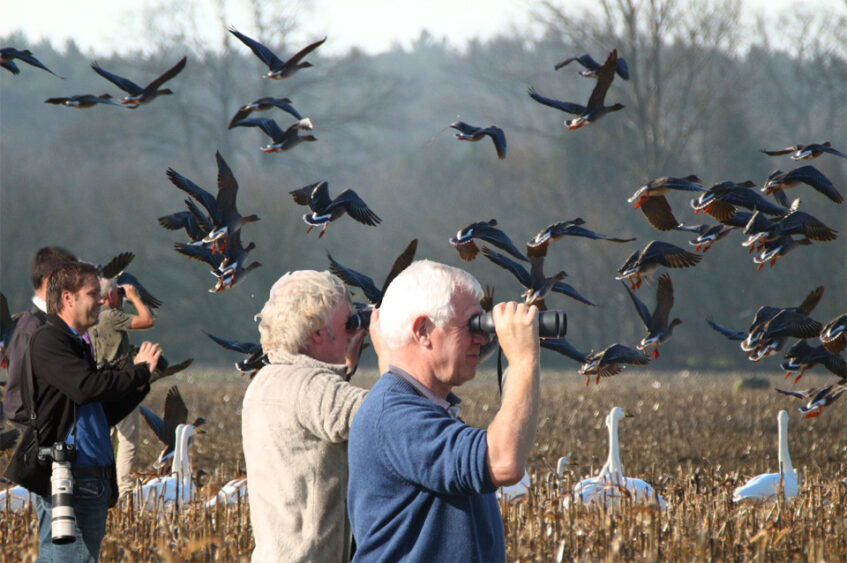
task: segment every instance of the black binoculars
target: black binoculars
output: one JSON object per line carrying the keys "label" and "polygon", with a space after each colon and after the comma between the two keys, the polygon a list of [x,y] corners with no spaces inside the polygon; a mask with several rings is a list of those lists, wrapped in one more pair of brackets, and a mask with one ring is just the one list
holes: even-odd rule
{"label": "black binoculars", "polygon": [[[538,318],[539,336],[543,338],[564,338],[567,331],[567,317],[565,311],[555,310],[539,311]],[[487,312],[470,317],[469,326],[471,332],[480,333],[495,334],[495,328],[492,313]],[[352,331],[369,327],[372,309],[360,309],[348,318],[346,325],[347,330]]]}

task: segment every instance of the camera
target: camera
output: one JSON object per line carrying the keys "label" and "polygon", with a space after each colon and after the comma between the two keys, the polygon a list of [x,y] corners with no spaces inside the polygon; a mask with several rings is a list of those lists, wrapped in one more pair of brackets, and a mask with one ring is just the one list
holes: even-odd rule
{"label": "camera", "polygon": [[372,309],[360,309],[351,315],[346,322],[346,329],[351,332],[360,329],[368,329],[372,312]]}
{"label": "camera", "polygon": [[74,542],[76,538],[74,533],[76,522],[73,504],[73,497],[74,481],[70,463],[75,459],[76,451],[74,445],[57,442],[51,446],[38,448],[38,459],[43,462],[52,460],[51,487],[51,500],[52,504],[51,525],[52,540],[54,544],[65,544]]}
{"label": "camera", "polygon": [[[538,311],[538,316],[539,336],[543,338],[562,338],[566,335],[567,329],[567,317],[565,311],[555,310]],[[488,312],[472,316],[469,321],[469,325],[471,332],[492,334],[496,333],[492,312]]]}
{"label": "camera", "polygon": [[[543,338],[563,338],[567,331],[567,317],[565,311],[555,310],[548,310],[538,312],[539,336]],[[492,313],[488,312],[472,316],[469,321],[470,332],[495,334],[495,328]],[[369,327],[372,309],[364,309],[357,311],[348,318],[346,325],[347,330],[351,331]]]}

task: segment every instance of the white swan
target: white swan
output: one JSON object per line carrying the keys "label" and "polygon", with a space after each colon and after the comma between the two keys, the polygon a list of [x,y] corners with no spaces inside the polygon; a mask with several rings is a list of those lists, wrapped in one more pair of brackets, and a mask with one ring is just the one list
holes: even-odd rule
{"label": "white swan", "polygon": [[247,502],[248,496],[247,477],[240,477],[232,480],[226,483],[214,497],[209,498],[206,504],[206,508],[211,508],[220,503],[226,505],[234,505]]}
{"label": "white swan", "polygon": [[581,481],[574,488],[571,498],[566,499],[566,506],[571,500],[585,504],[603,503],[607,506],[619,505],[621,498],[628,497],[633,504],[657,504],[662,511],[668,509],[665,501],[653,488],[650,484],[640,479],[624,477],[622,470],[619,453],[618,424],[621,418],[633,416],[620,407],[614,407],[605,421],[609,431],[609,452],[607,460],[598,476]]}
{"label": "white swan", "polygon": [[196,494],[196,487],[192,479],[190,459],[188,450],[197,431],[193,425],[179,424],[175,432],[175,447],[170,475],[152,478],[135,491],[135,500],[136,506],[142,507],[146,510],[154,509],[157,505],[165,506],[176,501],[178,505],[190,502]]}
{"label": "white swan", "polygon": [[35,495],[23,487],[18,485],[6,489],[0,492],[0,512],[4,512],[8,510],[10,512],[18,512],[24,510],[31,504],[34,506],[35,500]]}
{"label": "white swan", "polygon": [[760,474],[750,479],[742,486],[736,488],[733,494],[733,502],[748,500],[755,501],[776,500],[781,485],[784,492],[784,500],[794,499],[798,494],[798,477],[790,458],[788,446],[788,412],[782,409],[778,414],[778,433],[779,447],[778,451],[779,469],[778,473]]}

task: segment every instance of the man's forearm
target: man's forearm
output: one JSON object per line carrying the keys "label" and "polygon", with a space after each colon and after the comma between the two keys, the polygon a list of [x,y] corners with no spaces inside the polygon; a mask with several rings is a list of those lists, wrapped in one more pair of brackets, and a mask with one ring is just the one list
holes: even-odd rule
{"label": "man's forearm", "polygon": [[499,411],[487,429],[488,459],[492,481],[499,486],[514,484],[522,478],[538,424],[538,412],[540,404],[540,367],[537,361],[529,361],[522,364],[514,364],[510,365]]}

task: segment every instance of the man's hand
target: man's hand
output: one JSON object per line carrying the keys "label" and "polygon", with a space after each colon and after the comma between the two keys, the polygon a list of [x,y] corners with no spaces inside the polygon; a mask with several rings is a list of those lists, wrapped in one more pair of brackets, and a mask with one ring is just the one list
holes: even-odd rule
{"label": "man's hand", "polygon": [[147,362],[148,368],[151,374],[153,373],[162,354],[160,344],[144,341],[140,346],[135,356],[134,363],[136,365]]}
{"label": "man's hand", "polygon": [[538,320],[538,308],[534,305],[529,306],[523,303],[509,302],[504,302],[496,305],[493,309],[493,316],[496,332],[500,345],[510,364],[526,361],[537,363],[540,354]]}
{"label": "man's hand", "polygon": [[348,382],[356,370],[361,353],[362,345],[366,332],[364,329],[358,329],[353,332],[348,332],[347,342],[345,352],[345,363],[347,368],[346,372]]}
{"label": "man's hand", "polygon": [[123,289],[125,297],[133,303],[140,298],[136,287],[130,284],[125,284],[119,285],[119,289]]}

